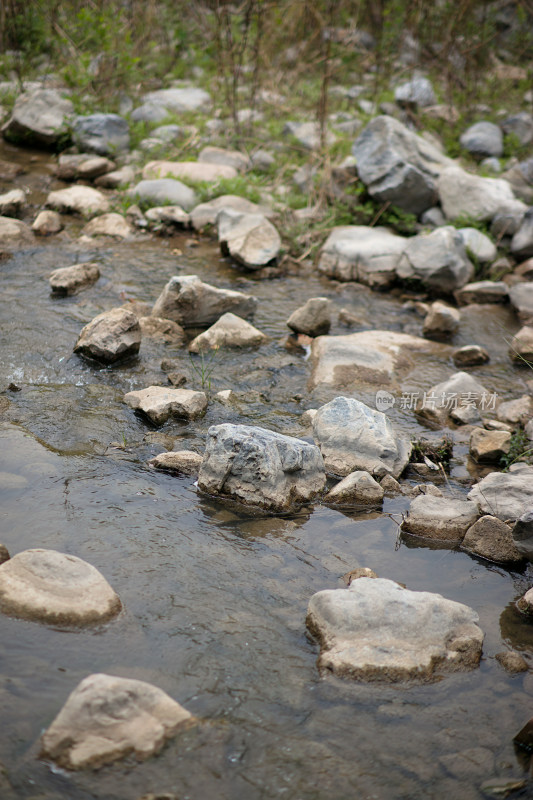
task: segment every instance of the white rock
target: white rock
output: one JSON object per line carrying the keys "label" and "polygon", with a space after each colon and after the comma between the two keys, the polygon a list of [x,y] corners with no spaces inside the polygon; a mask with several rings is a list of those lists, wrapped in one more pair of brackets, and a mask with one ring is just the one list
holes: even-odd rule
{"label": "white rock", "polygon": [[486,280],[466,284],[455,292],[455,298],[460,305],[475,303],[485,304],[490,303],[503,303],[508,300],[509,294],[507,284],[501,281],[495,281]]}
{"label": "white rock", "polygon": [[480,514],[477,504],[468,500],[458,500],[448,497],[440,497],[424,494],[414,498],[411,503],[407,517],[403,521],[401,527],[403,531],[425,538],[446,541],[458,542],[462,540],[467,530],[476,521]]}
{"label": "white rock", "polygon": [[494,261],[497,256],[497,249],[495,244],[484,234],[475,228],[467,227],[458,229],[467,250],[475,256],[480,263],[488,263]]}
{"label": "white rock", "polygon": [[359,470],[349,474],[342,480],[332,488],[324,498],[325,502],[342,505],[351,504],[371,504],[380,505],[383,499],[384,491],[382,487],[368,472]]}
{"label": "white rock", "polygon": [[161,425],[171,417],[194,420],[204,415],[208,405],[207,398],[204,392],[178,388],[170,388],[158,386],[151,386],[141,390],[132,391],[124,395],[123,401],[132,408],[143,412],[155,425]]}
{"label": "white rock", "polygon": [[319,272],[337,280],[346,281],[356,281],[375,287],[386,287],[394,281],[399,260],[408,240],[393,233],[384,227],[350,226],[335,227],[330,234],[321,251],[318,267]]}
{"label": "white rock", "polygon": [[417,409],[417,414],[439,425],[445,425],[451,411],[461,405],[473,404],[480,412],[489,408],[493,397],[484,386],[477,381],[468,373],[462,371],[454,374],[448,379],[431,388],[425,395],[423,402]]}
{"label": "white rock", "polygon": [[186,87],[184,88],[175,88],[158,90],[147,93],[143,98],[144,102],[159,106],[169,111],[177,113],[182,113],[192,111],[207,112],[211,108],[212,102],[210,95],[204,90],[194,87]]}
{"label": "white rock", "polygon": [[38,214],[31,227],[32,231],[37,235],[46,236],[58,233],[64,228],[60,216],[56,211],[44,210]]}
{"label": "white rock", "polygon": [[218,164],[195,162],[175,162],[158,160],[148,162],[143,170],[142,176],[144,180],[158,179],[163,178],[176,178],[194,181],[209,182],[213,182],[222,178],[227,179],[232,179],[236,177],[238,173],[234,167]]}
{"label": "white rock", "polygon": [[143,180],[138,183],[128,191],[128,195],[140,202],[151,203],[157,207],[164,204],[177,205],[188,211],[197,205],[197,197],[194,191],[179,180],[168,178],[151,180]]}
{"label": "white rock", "polygon": [[478,504],[483,513],[493,515],[504,521],[518,519],[533,507],[533,467],[526,467],[516,472],[512,466],[508,473],[494,472],[489,474],[473,487],[467,497]]}
{"label": "white rock", "polygon": [[33,143],[49,147],[57,144],[67,131],[69,119],[73,112],[73,103],[56,91],[39,87],[31,91],[27,91],[17,97],[11,118],[2,128],[5,138],[23,139],[28,143]]}
{"label": "white rock", "polygon": [[60,212],[71,213],[78,213],[84,216],[88,216],[108,212],[109,208],[109,203],[106,197],[100,192],[94,188],[80,185],[76,185],[63,189],[50,192],[46,201],[46,205]]}
{"label": "white rock", "polygon": [[0,215],[10,217],[17,216],[26,202],[26,196],[23,190],[19,189],[13,189],[5,193],[0,195]]}
{"label": "white rock", "polygon": [[246,171],[250,165],[250,158],[245,154],[235,150],[229,150],[217,147],[209,146],[202,149],[198,157],[198,161],[202,163],[219,164],[229,166],[240,172]]}
{"label": "white rock", "polygon": [[5,246],[19,246],[32,243],[34,240],[32,233],[28,225],[23,222],[13,218],[0,216],[0,245]]}
{"label": "white rock", "polygon": [[205,327],[214,323],[226,312],[231,312],[241,317],[251,317],[257,308],[257,298],[236,291],[218,288],[202,282],[195,274],[187,276],[175,276],[167,283],[152,309],[152,315],[172,320],[186,327]]}
{"label": "white rock", "polygon": [[511,303],[518,315],[520,319],[527,323],[533,320],[533,282],[523,282],[511,286],[509,290],[509,298]]}
{"label": "white rock", "polygon": [[191,213],[191,224],[195,230],[200,230],[209,225],[215,225],[219,211],[223,209],[232,209],[240,213],[253,214],[262,214],[267,217],[270,212],[264,208],[244,198],[234,195],[222,195],[208,202],[200,204],[193,209]]}
{"label": "white rock", "polygon": [[476,157],[481,158],[489,156],[500,157],[503,153],[503,136],[502,131],[499,126],[487,121],[480,121],[469,127],[460,137],[460,143],[462,147]]}
{"label": "white rock", "polygon": [[220,317],[209,329],[199,335],[188,345],[191,352],[198,353],[210,349],[217,349],[221,347],[255,347],[265,342],[267,338],[262,332],[246,321],[228,311]]}
{"label": "white rock", "polygon": [[188,227],[190,223],[190,215],[179,206],[173,205],[166,206],[154,207],[147,210],[145,216],[148,221],[157,223],[170,224],[180,227]]}
{"label": "white rock", "polygon": [[117,213],[108,213],[93,219],[83,228],[82,233],[89,236],[108,236],[126,239],[132,235],[133,230],[127,220],[121,215]]}
{"label": "white rock", "polygon": [[442,171],[437,181],[437,185],[441,203],[446,218],[450,220],[465,216],[480,221],[490,221],[499,213],[505,212],[509,209],[526,210],[525,204],[515,198],[514,194],[508,182],[502,179],[480,177],[469,173],[457,166],[451,166]]}
{"label": "white rock", "polygon": [[295,310],[290,316],[286,323],[289,328],[297,333],[302,333],[312,336],[317,336],[328,332],[331,325],[331,302],[328,298],[322,297],[311,298],[301,307]]}
{"label": "white rock", "polygon": [[262,214],[252,214],[240,213],[230,209],[224,208],[217,215],[218,238],[222,253],[230,256],[239,263],[251,269],[259,269],[276,260],[281,248],[281,241],[278,231]]}
{"label": "white rock", "polygon": [[118,169],[107,173],[98,177],[95,181],[95,185],[104,188],[113,189],[126,186],[132,183],[135,178],[135,170],[130,165],[126,165]]}

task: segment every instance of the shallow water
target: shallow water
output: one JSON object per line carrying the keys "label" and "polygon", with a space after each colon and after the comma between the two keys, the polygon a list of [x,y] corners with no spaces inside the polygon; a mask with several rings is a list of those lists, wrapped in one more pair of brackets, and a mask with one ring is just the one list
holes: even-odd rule
{"label": "shallow water", "polygon": [[[120,596],[125,610],[116,620],[95,629],[67,631],[0,616],[1,762],[8,772],[0,781],[0,798],[137,800],[144,792],[174,792],[181,798],[284,798],[481,798],[480,783],[493,776],[520,778],[527,766],[511,739],[532,714],[533,675],[508,676],[493,657],[502,650],[516,648],[532,665],[533,627],[514,610],[514,602],[532,582],[529,573],[512,572],[461,553],[398,537],[398,522],[409,501],[387,499],[382,512],[342,512],[319,505],[288,517],[267,517],[228,507],[197,494],[192,479],[154,472],[145,464],[150,456],[172,446],[202,450],[208,426],[224,421],[251,423],[308,438],[298,420],[302,412],[338,394],[322,388],[308,393],[309,360],[282,347],[287,316],[310,296],[324,295],[361,317],[360,329],[383,328],[420,334],[422,319],[403,308],[400,298],[330,283],[311,274],[261,282],[234,269],[208,240],[188,249],[185,236],[87,248],[76,243],[78,223],[67,220],[67,235],[19,253],[0,263],[0,390],[13,383],[21,390],[1,393],[0,446],[0,520],[0,538],[12,554],[31,547],[52,548],[81,557],[100,569]],[[342,586],[341,575],[361,564],[414,589],[435,591],[476,608],[486,637],[481,668],[470,673],[450,675],[432,685],[371,685],[319,676],[315,665],[318,649],[305,633],[306,604],[314,591]],[[267,346],[246,354],[218,353],[213,363],[212,392],[231,387],[240,398],[229,408],[213,400],[204,420],[152,428],[120,401],[125,391],[164,381],[159,360],[169,356],[181,358],[192,388],[201,388],[185,350],[144,340],[139,359],[116,368],[95,369],[71,353],[81,327],[99,312],[130,299],[153,301],[171,275],[193,273],[215,284],[254,293],[260,301],[254,323],[270,337]],[[162,688],[201,720],[195,728],[177,735],[158,756],[140,765],[127,760],[94,772],[67,774],[38,759],[39,738],[82,677],[98,671],[146,680]],[[509,311],[480,308],[467,312],[455,344],[475,342],[488,347],[492,362],[475,371],[481,382],[504,397],[519,395],[526,374],[510,365],[503,333],[519,327]],[[97,285],[73,298],[51,298],[47,278],[51,269],[93,259],[100,263],[103,276]],[[448,358],[416,370],[409,380],[422,391],[455,371]],[[462,495],[471,469],[459,444],[451,488]],[[431,435],[408,410],[393,410],[392,420],[412,435]],[[28,179],[32,198],[52,183],[45,158]],[[485,749],[465,759],[448,757],[476,747]],[[367,388],[356,395],[370,403],[373,393]],[[336,322],[331,333],[348,332]]]}

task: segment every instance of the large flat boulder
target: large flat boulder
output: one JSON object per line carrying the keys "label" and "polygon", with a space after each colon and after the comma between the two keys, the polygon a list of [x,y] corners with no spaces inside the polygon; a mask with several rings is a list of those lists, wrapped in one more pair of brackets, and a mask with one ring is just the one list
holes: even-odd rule
{"label": "large flat boulder", "polygon": [[370,408],[363,403],[352,398],[338,397],[318,409],[313,419],[313,436],[322,454],[327,472],[344,477],[357,470],[367,471],[375,477],[382,477],[388,473],[398,478],[408,462],[411,450],[411,442],[395,433],[392,424],[386,415]]}
{"label": "large flat boulder", "polygon": [[363,680],[395,682],[408,679],[431,680],[442,672],[459,671],[477,667],[481,658],[483,633],[477,624],[479,619],[475,611],[467,606],[444,598],[440,594],[411,591],[390,580],[362,577],[354,581],[345,589],[325,590],[313,595],[308,605],[307,626],[320,642],[321,648],[318,664],[320,669],[330,671],[337,675]]}
{"label": "large flat boulder", "polygon": [[429,539],[456,543],[462,541],[467,531],[476,521],[480,515],[477,504],[468,500],[461,500],[448,497],[440,497],[422,494],[412,500],[407,517],[403,521],[401,526],[402,530],[414,535]]}
{"label": "large flat boulder", "polygon": [[286,436],[258,427],[243,425],[223,424],[209,428],[204,457],[198,479],[198,488],[210,494],[227,497],[248,505],[254,505],[275,513],[289,511],[315,499],[325,486],[326,478],[322,456],[316,446],[295,438]]}
{"label": "large flat boulder", "polygon": [[511,466],[508,473],[492,472],[475,485],[468,495],[468,499],[477,503],[482,512],[497,517],[503,521],[513,521],[519,519],[533,507],[533,467],[518,464]]}
{"label": "large flat boulder", "polygon": [[0,565],[0,610],[8,615],[55,625],[80,626],[103,622],[118,614],[122,606],[118,596],[98,570],[86,562],[72,555],[44,549],[30,549],[17,554]]}
{"label": "large flat boulder", "polygon": [[397,275],[402,279],[414,279],[421,282],[424,287],[440,293],[450,294],[470,281],[474,274],[474,266],[468,258],[462,236],[453,226],[445,226],[428,233],[423,233],[409,239],[406,244],[397,266]]}
{"label": "large flat boulder", "polygon": [[224,208],[219,213],[217,217],[217,225],[218,239],[223,255],[229,255],[236,261],[249,269],[259,269],[277,260],[281,247],[281,239],[277,230],[269,220],[261,214],[240,213],[232,209]]}
{"label": "large flat boulder", "polygon": [[383,227],[353,226],[341,226],[335,228],[330,234],[321,251],[318,267],[318,271],[334,279],[342,281],[357,281],[369,286],[383,288],[388,286],[396,279],[396,270],[402,253],[408,240]]}
{"label": "large flat boulder", "polygon": [[96,317],[82,329],[74,348],[74,352],[92,360],[106,364],[110,364],[135,355],[139,352],[141,340],[141,328],[137,316],[129,310],[119,307],[102,313]]}
{"label": "large flat boulder", "polygon": [[63,708],[42,736],[41,747],[41,757],[53,760],[61,767],[73,770],[88,768],[95,769],[133,753],[138,760],[143,760],[160,751],[166,741],[171,738],[180,726],[194,721],[191,714],[160,689],[145,682],[102,674],[93,674],[84,679],[69,696]]}
{"label": "large flat boulder", "polygon": [[237,291],[215,287],[203,282],[195,275],[175,276],[167,283],[152,309],[152,315],[173,320],[184,327],[206,327],[213,324],[226,312],[230,312],[244,318],[252,316],[256,309],[258,300],[254,297]]}
{"label": "large flat boulder", "polygon": [[2,128],[2,133],[6,139],[16,142],[22,141],[26,143],[48,147],[53,147],[68,134],[69,121],[74,109],[71,101],[63,96],[56,90],[39,88],[33,91],[22,93],[16,100],[12,115]]}

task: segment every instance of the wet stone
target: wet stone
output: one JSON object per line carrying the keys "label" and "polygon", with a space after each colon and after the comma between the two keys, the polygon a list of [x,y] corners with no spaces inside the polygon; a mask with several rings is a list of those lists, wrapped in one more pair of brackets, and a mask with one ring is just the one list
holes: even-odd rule
{"label": "wet stone", "polygon": [[60,268],[51,273],[49,280],[51,289],[54,293],[62,295],[72,295],[94,284],[100,278],[100,270],[98,265],[92,262],[82,264],[78,264],[68,267]]}
{"label": "wet stone", "polygon": [[202,282],[197,275],[175,276],[167,283],[153,307],[152,315],[170,319],[186,327],[205,327],[214,323],[226,312],[231,312],[241,317],[248,317],[254,314],[258,302],[256,298],[243,293],[231,290],[218,288]]}
{"label": "wet stone", "polygon": [[133,409],[143,412],[151,422],[157,425],[161,425],[171,417],[194,420],[204,415],[207,408],[207,398],[204,392],[177,388],[169,388],[157,386],[151,386],[144,389],[130,392],[124,395],[123,401]]}
{"label": "wet stone", "polygon": [[287,321],[287,326],[297,333],[302,333],[311,336],[316,336],[328,333],[331,326],[331,302],[328,298],[322,297],[310,298],[304,305],[293,312]]}
{"label": "wet stone", "polygon": [[41,236],[46,236],[55,234],[60,232],[63,228],[60,215],[57,212],[48,210],[43,210],[38,214],[31,227],[34,233]]}
{"label": "wet stone", "polygon": [[472,433],[470,440],[470,453],[476,461],[493,462],[497,462],[509,451],[511,444],[511,434],[503,431],[489,431],[482,428],[476,428]]}
{"label": "wet stone", "polygon": [[496,660],[500,663],[505,670],[511,674],[515,674],[527,671],[528,667],[527,661],[519,653],[512,651],[503,651],[495,655]]}
{"label": "wet stone", "polygon": [[347,476],[329,491],[324,498],[324,502],[341,505],[360,504],[381,505],[384,494],[384,490],[380,484],[367,472],[359,470],[354,472]]}
{"label": "wet stone", "polygon": [[170,451],[159,454],[148,461],[149,465],[157,469],[172,471],[188,475],[197,476],[202,462],[203,456],[193,451],[187,450]]}
{"label": "wet stone", "polygon": [[221,347],[256,347],[264,343],[267,339],[266,335],[245,320],[227,311],[210,328],[195,338],[189,345],[189,352],[200,353],[210,349],[217,349]]}
{"label": "wet stone", "polygon": [[488,362],[490,359],[489,355],[485,349],[477,345],[466,345],[454,351],[452,356],[455,366],[461,368],[469,366],[476,366]]}
{"label": "wet stone", "polygon": [[479,511],[476,503],[463,500],[458,500],[448,497],[437,497],[422,495],[412,500],[407,517],[403,521],[401,526],[402,530],[411,534],[425,538],[453,542],[458,542],[462,541],[468,529],[478,519]]}
{"label": "wet stone", "polygon": [[139,352],[141,341],[141,328],[137,316],[130,311],[122,308],[114,308],[97,316],[86,326],[82,330],[73,351],[95,361],[109,364],[135,355]]}
{"label": "wet stone", "polygon": [[490,515],[485,515],[476,521],[467,531],[462,543],[462,549],[497,563],[516,563],[522,561],[524,557],[514,544],[511,528],[499,519]]}

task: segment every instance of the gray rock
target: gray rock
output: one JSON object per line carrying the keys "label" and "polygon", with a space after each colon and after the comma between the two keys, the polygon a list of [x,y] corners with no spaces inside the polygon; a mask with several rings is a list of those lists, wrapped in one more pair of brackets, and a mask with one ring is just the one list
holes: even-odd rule
{"label": "gray rock", "polygon": [[494,243],[487,236],[477,229],[468,227],[458,229],[468,253],[471,253],[479,262],[483,264],[494,261],[497,256],[497,249]]}
{"label": "gray rock", "polygon": [[137,316],[130,311],[120,308],[114,308],[109,311],[101,313],[82,329],[74,349],[74,352],[96,361],[108,364],[136,355],[139,351],[141,340],[141,329]]}
{"label": "gray rock", "polygon": [[529,205],[533,204],[533,158],[529,158],[511,166],[503,173],[502,177],[506,179],[510,184],[516,196]]}
{"label": "gray rock", "polygon": [[517,519],[512,530],[512,539],[517,550],[525,557],[533,562],[533,507],[531,507]]}
{"label": "gray rock", "polygon": [[141,681],[101,674],[93,674],[84,679],[69,696],[63,708],[42,736],[41,747],[41,757],[53,760],[61,767],[73,770],[88,768],[96,769],[103,765],[132,754],[139,760],[143,760],[158,752],[167,740],[172,737],[180,726],[193,722],[192,715],[160,689]]}
{"label": "gray rock", "polygon": [[454,227],[446,226],[428,233],[424,233],[411,238],[407,242],[397,267],[397,275],[403,279],[417,279],[426,287],[435,291],[450,293],[463,286],[472,279],[474,272],[474,266],[468,259],[462,237]]}
{"label": "gray rock", "polygon": [[517,520],[533,507],[533,467],[526,467],[516,471],[511,467],[509,473],[494,472],[489,474],[473,487],[468,496],[470,500],[477,503],[483,513],[495,516],[504,521],[509,520]]}
{"label": "gray rock", "polygon": [[52,235],[60,232],[63,228],[60,215],[56,212],[48,210],[43,210],[38,214],[31,227],[32,231],[36,234],[42,236]]}
{"label": "gray rock", "polygon": [[439,301],[435,301],[431,305],[428,313],[424,320],[423,327],[423,335],[429,338],[447,338],[453,335],[457,331],[460,321],[460,311]]}
{"label": "gray rock", "polygon": [[161,453],[151,459],[148,463],[156,469],[167,470],[197,477],[203,458],[201,455],[193,451],[185,450],[179,451],[170,451]]}
{"label": "gray rock", "polygon": [[381,505],[384,495],[384,489],[368,472],[359,470],[349,474],[342,480],[332,488],[324,498],[324,502],[341,505],[366,504]]}
{"label": "gray rock", "polygon": [[130,143],[129,128],[127,121],[117,114],[97,113],[86,116],[78,116],[73,122],[73,137],[76,144],[81,151],[94,153],[105,156],[127,151]]}
{"label": "gray rock", "polygon": [[133,122],[143,122],[154,123],[161,122],[169,116],[169,112],[165,106],[154,102],[146,102],[135,108],[131,113],[131,118]]}
{"label": "gray rock", "polygon": [[265,334],[243,319],[228,311],[220,317],[210,328],[196,337],[189,345],[189,351],[195,353],[203,352],[209,349],[217,349],[223,347],[235,348],[240,347],[256,347],[264,343],[267,338]]}
{"label": "gray rock", "polygon": [[520,112],[503,120],[500,124],[504,134],[509,135],[514,135],[518,140],[521,146],[525,146],[529,144],[533,141],[533,114],[526,112]]}
{"label": "gray rock", "polygon": [[424,211],[420,218],[421,225],[432,227],[430,228],[435,228],[443,226],[446,224],[446,220],[442,211],[439,206],[435,206]]}
{"label": "gray rock", "polygon": [[239,213],[268,215],[262,207],[244,198],[233,195],[222,195],[208,202],[197,205],[191,212],[191,221],[192,225],[195,230],[200,230],[209,225],[215,225],[218,214],[222,209],[232,209]]}
{"label": "gray rock", "polygon": [[431,593],[410,591],[389,580],[363,577],[353,581],[347,589],[325,590],[313,595],[309,603],[306,622],[309,629],[320,640],[321,650],[318,662],[319,668],[343,676],[366,680],[379,680],[393,682],[410,679],[429,680],[442,671],[454,671],[474,668],[479,664],[482,648],[483,634],[477,624],[478,616],[471,608]]}
{"label": "gray rock", "polygon": [[511,251],[517,258],[525,258],[533,256],[533,208],[528,210],[525,214],[520,227],[514,235],[511,242]]}
{"label": "gray rock", "polygon": [[401,525],[402,530],[414,535],[429,539],[451,542],[458,542],[462,541],[468,529],[475,523],[479,516],[478,504],[469,500],[458,500],[448,497],[436,497],[426,494],[414,498],[411,503],[407,517],[403,521]]}
{"label": "gray rock", "polygon": [[179,206],[174,205],[172,206],[158,206],[150,208],[146,212],[145,217],[149,222],[159,224],[176,226],[180,228],[189,227],[190,221],[190,215]]}
{"label": "gray rock", "polygon": [[198,157],[199,162],[229,166],[240,172],[246,171],[250,165],[250,159],[246,154],[233,150],[228,150],[217,147],[209,146],[202,149]]}
{"label": "gray rock", "polygon": [[456,350],[451,354],[455,365],[460,368],[479,365],[488,362],[490,359],[489,355],[485,349],[477,345],[466,345]]}
{"label": "gray rock", "polygon": [[533,327],[527,325],[522,327],[510,342],[509,351],[510,358],[515,361],[518,366],[522,365],[527,366],[526,362],[533,363]]}
{"label": "gray rock", "polygon": [[472,155],[478,158],[490,156],[500,157],[503,153],[503,137],[501,129],[495,124],[485,121],[481,121],[469,127],[460,137],[460,145]]}
{"label": "gray rock", "polygon": [[509,452],[511,441],[511,433],[503,431],[487,430],[481,428],[477,428],[471,433],[470,444],[470,453],[476,461],[487,462],[499,462],[502,457]]}
{"label": "gray rock", "polygon": [[419,214],[437,204],[436,178],[441,169],[450,162],[435,148],[426,141],[410,131],[396,119],[386,116],[379,116],[372,120],[356,140],[351,151],[357,160],[358,174],[371,195],[381,202],[389,202],[408,212]]}
{"label": "gray rock", "polygon": [[130,392],[124,395],[123,400],[130,407],[143,413],[156,425],[161,425],[171,417],[194,420],[204,415],[208,405],[207,398],[204,392],[177,388],[170,388],[158,386],[151,386],[144,389]]}
{"label": "gray rock", "polygon": [[519,200],[514,202],[512,206],[506,206],[495,214],[492,219],[490,230],[491,235],[496,239],[500,241],[506,237],[512,237],[519,229],[522,223],[527,207]]}
{"label": "gray rock", "polygon": [[179,114],[194,111],[206,113],[210,110],[212,103],[210,95],[205,91],[201,89],[193,87],[187,87],[183,88],[177,88],[163,89],[150,92],[143,97],[144,102],[156,106],[162,107],[167,111]]}
{"label": "gray rock", "polygon": [[[519,653],[512,651],[503,651],[495,655],[496,660],[502,665],[505,670],[511,674],[516,674],[528,671],[529,667],[527,661]],[[518,788],[508,785],[508,789]]]}
{"label": "gray rock", "polygon": [[151,311],[154,316],[170,319],[185,327],[206,327],[214,323],[225,313],[229,311],[243,318],[252,316],[256,309],[258,301],[255,297],[231,290],[218,288],[202,282],[195,274],[187,276],[175,276],[167,283]]}
{"label": "gray rock", "polygon": [[40,88],[34,91],[25,92],[17,97],[11,118],[2,128],[2,133],[6,139],[49,147],[53,147],[67,135],[70,118],[73,112],[72,102],[64,97],[56,90]]}
{"label": "gray rock", "polygon": [[0,245],[9,247],[14,246],[20,246],[33,243],[34,239],[30,227],[23,222],[13,218],[0,216]]}
{"label": "gray rock", "polygon": [[177,205],[188,211],[197,205],[197,196],[193,190],[178,180],[170,178],[162,178],[164,179],[146,180],[142,180],[129,190],[128,194],[140,202],[147,203],[158,206],[168,204],[173,205]]}
{"label": "gray rock", "polygon": [[520,562],[524,557],[513,542],[511,528],[499,519],[490,515],[484,515],[473,524],[468,530],[461,545],[462,549],[496,563],[513,563]]}
{"label": "gray rock", "polygon": [[416,76],[411,80],[402,84],[395,89],[394,94],[394,98],[397,104],[402,107],[423,107],[435,105],[437,101],[431,82],[426,77],[420,76]]}
{"label": "gray rock", "polygon": [[204,457],[198,479],[198,487],[207,493],[231,498],[247,505],[255,505],[275,513],[287,511],[313,500],[323,490],[326,480],[323,459],[317,446],[261,428],[243,425],[223,424],[209,428]]}
{"label": "gray rock", "polygon": [[0,215],[10,217],[14,217],[18,216],[26,202],[26,196],[23,190],[19,189],[13,189],[0,195]]}
{"label": "gray rock", "polygon": [[164,160],[154,160],[147,163],[143,169],[142,176],[144,180],[161,179],[166,178],[183,179],[195,182],[206,182],[211,183],[219,181],[221,179],[232,179],[237,177],[237,170],[230,166],[219,164],[190,161],[177,162]]}
{"label": "gray rock", "polygon": [[[455,165],[442,170],[437,181],[437,186],[442,208],[446,218],[452,220],[466,216],[478,221],[490,221],[498,214],[514,215],[525,212],[526,206],[520,201],[516,199],[508,182],[502,179],[480,177],[469,173]],[[498,235],[492,230],[493,235]]]}
{"label": "gray rock", "polygon": [[126,165],[118,169],[107,173],[98,177],[95,181],[95,185],[99,187],[111,189],[122,188],[127,186],[133,182],[135,178],[135,170],[130,165]]}
{"label": "gray rock", "polygon": [[99,571],[86,562],[72,555],[63,554],[53,550],[32,549],[17,554],[0,565],[0,611],[9,615],[55,625],[87,625],[106,621],[121,611],[121,603],[117,595]]}
{"label": "gray rock", "polygon": [[509,288],[509,297],[511,304],[517,313],[520,320],[527,324],[529,321],[533,321],[533,281],[531,282],[524,282],[514,285]]}
{"label": "gray rock", "polygon": [[289,328],[297,333],[302,333],[312,336],[327,334],[331,326],[331,302],[328,298],[322,297],[311,298],[301,307],[295,310],[290,316],[286,323]]}
{"label": "gray rock", "polygon": [[[309,150],[317,150],[320,146],[320,125],[316,122],[306,122],[288,121],[281,132],[285,136],[293,136],[305,148]],[[336,139],[333,133],[327,130],[326,137],[326,144],[330,146],[335,143]]]}
{"label": "gray rock", "polygon": [[500,159],[495,157],[488,157],[483,159],[480,163],[480,167],[496,175],[500,174],[502,171],[502,165]]}
{"label": "gray rock", "polygon": [[382,477],[386,474],[391,474],[397,478],[402,472],[408,462],[411,450],[411,442],[395,433],[392,424],[385,414],[375,410],[352,398],[339,397],[319,408],[313,420],[313,436],[322,453],[327,471],[340,476],[345,476],[357,470],[365,470],[375,477]]}
{"label": "gray rock", "polygon": [[482,425],[482,419],[475,405],[471,404],[467,405],[459,406],[450,412],[450,417],[456,425]]}
{"label": "gray rock", "polygon": [[247,214],[224,208],[217,215],[218,238],[222,253],[230,256],[239,263],[252,270],[259,269],[277,260],[281,247],[281,241],[278,231],[262,214]]}
{"label": "gray rock", "polygon": [[89,236],[109,236],[124,239],[128,238],[133,234],[133,230],[129,223],[121,214],[115,213],[108,213],[95,218],[85,225],[82,231],[83,234]]}
{"label": "gray rock", "polygon": [[46,201],[46,206],[63,213],[77,213],[83,216],[92,216],[99,214],[107,213],[109,209],[109,203],[106,197],[99,191],[91,187],[79,185],[75,185],[64,189],[53,191],[48,194]]}
{"label": "gray rock", "polygon": [[251,157],[251,161],[253,168],[257,170],[268,171],[275,163],[275,158],[272,153],[268,151],[263,149],[258,149]]}
{"label": "gray rock", "polygon": [[97,156],[89,154],[60,154],[56,171],[57,178],[65,181],[82,179],[91,180],[110,172],[115,168],[115,164],[109,159],[103,156]]}
{"label": "gray rock", "polygon": [[54,293],[62,295],[72,295],[90,286],[98,280],[100,276],[100,270],[98,264],[90,262],[57,269],[50,274],[49,282],[51,289]]}
{"label": "gray rock", "polygon": [[168,124],[156,128],[151,132],[154,137],[165,143],[170,144],[181,138],[186,134],[183,128],[175,124]]}
{"label": "gray rock", "polygon": [[459,305],[465,305],[475,303],[483,304],[494,303],[503,303],[507,301],[509,297],[509,292],[507,284],[501,281],[482,280],[477,282],[469,283],[457,290],[454,295]]}
{"label": "gray rock", "polygon": [[468,373],[461,371],[454,374],[448,379],[431,388],[425,395],[423,403],[417,408],[416,413],[431,422],[441,426],[446,424],[451,411],[461,405],[475,405],[478,410],[484,410],[489,407],[493,396],[477,381]]}
{"label": "gray rock", "polygon": [[497,416],[500,421],[514,425],[519,424],[525,426],[529,420],[533,418],[533,398],[529,395],[522,395],[521,397],[508,401],[501,402],[498,406],[497,412]]}
{"label": "gray rock", "polygon": [[398,263],[408,240],[394,234],[385,227],[374,228],[365,226],[341,226],[335,228],[330,234],[321,251],[318,267],[319,272],[337,280],[346,281],[357,281],[373,287],[386,288],[395,280]]}

